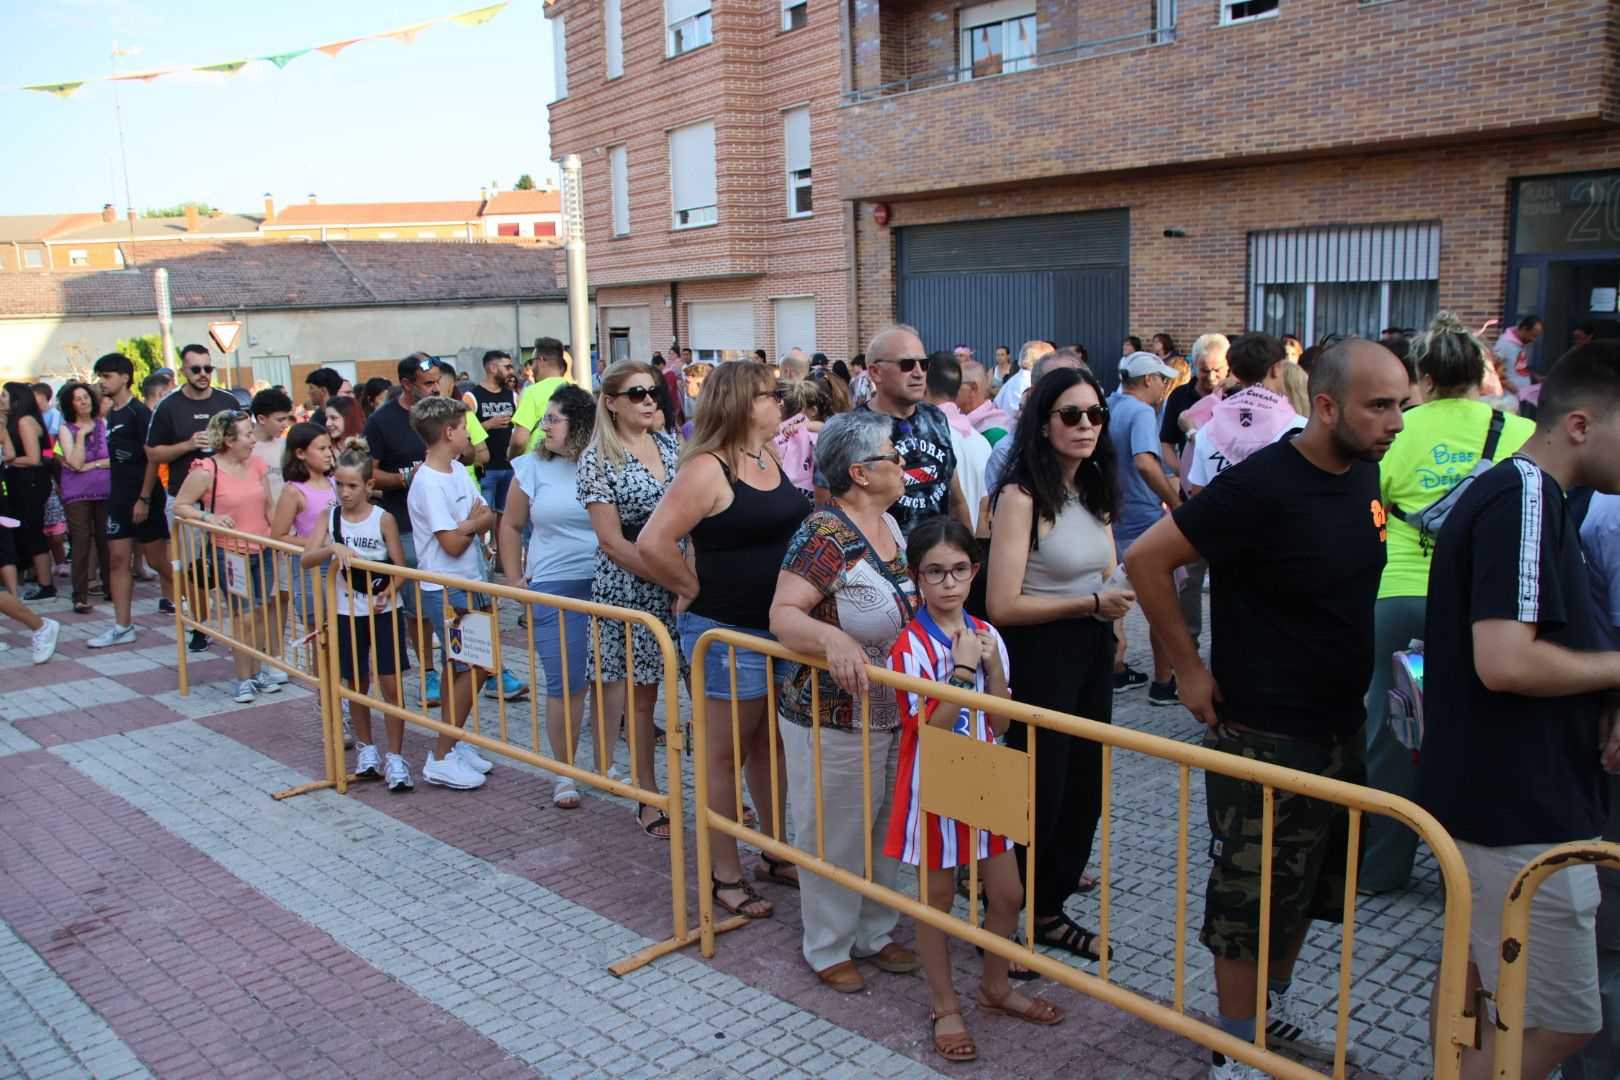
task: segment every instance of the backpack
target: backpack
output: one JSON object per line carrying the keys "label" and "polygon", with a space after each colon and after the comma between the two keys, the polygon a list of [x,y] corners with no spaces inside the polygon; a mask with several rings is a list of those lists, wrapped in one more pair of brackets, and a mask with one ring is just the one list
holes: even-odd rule
{"label": "backpack", "polygon": [[1389,692],[1389,725],[1396,739],[1416,755],[1420,749],[1424,730],[1423,698],[1424,646],[1422,640],[1412,639],[1407,649],[1396,651],[1392,656],[1394,671],[1393,687]]}
{"label": "backpack", "polygon": [[1409,512],[1392,503],[1391,508],[1397,517],[1419,532],[1425,547],[1431,546],[1447,517],[1463,493],[1472,482],[1492,468],[1505,422],[1505,413],[1493,409],[1484,446],[1479,461],[1460,481],[1445,494],[1421,510]]}

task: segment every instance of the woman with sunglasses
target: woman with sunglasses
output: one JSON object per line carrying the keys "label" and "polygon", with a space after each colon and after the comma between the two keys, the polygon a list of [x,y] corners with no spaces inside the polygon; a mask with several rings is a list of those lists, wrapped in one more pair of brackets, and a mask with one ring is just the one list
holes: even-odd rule
{"label": "woman with sunglasses", "polygon": [[[183,482],[176,499],[175,516],[258,537],[271,537],[271,502],[267,463],[254,453],[254,421],[244,410],[230,409],[212,417],[205,432],[213,456],[197,462]],[[215,535],[210,545],[216,561],[212,569],[231,617],[233,640],[257,645],[261,651],[278,653],[279,620],[267,619],[266,600],[275,595],[275,566],[257,542]],[[245,650],[232,648],[237,682],[233,700],[247,705],[259,694],[278,692],[289,676],[273,668],[260,669],[258,660]]]}
{"label": "woman with sunglasses", "polygon": [[[707,377],[691,441],[686,444],[673,485],[638,537],[637,548],[652,576],[676,595],[677,624],[685,658],[690,665],[698,639],[712,627],[768,638],[770,600],[789,541],[812,507],[790,480],[770,447],[782,416],[776,380],[762,363],[735,362],[722,365]],[[771,746],[777,736],[766,710],[768,679],[766,658],[760,653],[715,646],[708,650],[704,667],[708,708],[708,806],[729,818],[737,813],[736,769],[746,770],[750,790],[761,806],[760,828],[774,834],[775,795],[785,793],[786,773],[770,776]],[[745,879],[734,839],[713,834],[712,892],[716,901],[728,911],[755,919],[770,916],[774,908]],[[792,886],[797,884],[793,866],[765,856],[754,877]],[[731,668],[736,668],[737,744],[733,746]],[[680,547],[688,537],[696,555],[689,566]]]}
{"label": "woman with sunglasses", "polygon": [[[816,473],[824,478],[832,501],[806,518],[788,544],[770,608],[770,630],[789,649],[827,657],[827,670],[788,664],[779,709],[795,847],[814,852],[822,839],[827,860],[864,877],[867,841],[879,852],[885,842],[898,761],[900,717],[894,690],[869,683],[866,666],[884,666],[901,632],[914,616],[916,588],[906,572],[905,542],[890,510],[905,490],[906,476],[891,436],[889,416],[859,408],[833,418],[822,428],[815,452]],[[858,993],[865,985],[854,959],[869,959],[881,970],[903,974],[920,966],[915,954],[892,940],[896,911],[816,874],[801,876],[802,954],[824,984],[841,993]],[[898,862],[875,854],[872,879],[884,888],[896,888]],[[868,783],[872,801],[869,818],[865,793]]]}
{"label": "woman with sunglasses", "polygon": [[[1111,526],[1120,506],[1114,444],[1107,432],[1108,412],[1100,385],[1088,370],[1061,368],[1047,372],[1034,387],[1015,432],[1010,461],[992,493],[994,543],[990,551],[986,597],[990,621],[1001,631],[1011,658],[1009,681],[1016,701],[1105,723],[1112,722],[1114,623],[1132,607],[1135,593],[1115,583],[1117,567]],[[1034,940],[1089,960],[1098,960],[1098,938],[1065,915],[1064,907],[1088,863],[1101,809],[1101,749],[1097,743],[1041,728],[1036,735]],[[1015,723],[1006,735],[1009,747],[1028,749],[1029,726]],[[1024,874],[1027,848],[1017,851]]]}
{"label": "woman with sunglasses", "polygon": [[[637,361],[618,361],[603,373],[595,430],[578,466],[577,497],[588,511],[598,542],[590,600],[640,610],[664,623],[674,638],[674,595],[656,583],[635,545],[641,530],[668,489],[677,466],[678,438],[661,429],[659,389],[667,384],[652,365]],[[595,726],[597,767],[607,764],[616,746],[627,700],[626,680],[633,678],[636,688],[631,744],[634,784],[656,794],[654,710],[664,673],[661,653],[651,632],[637,623],[626,628],[610,623],[601,627],[599,651],[592,661],[604,684],[599,721]],[[671,833],[668,817],[637,803],[637,823],[650,836],[666,840]],[[626,636],[633,642],[634,665],[629,671]]]}

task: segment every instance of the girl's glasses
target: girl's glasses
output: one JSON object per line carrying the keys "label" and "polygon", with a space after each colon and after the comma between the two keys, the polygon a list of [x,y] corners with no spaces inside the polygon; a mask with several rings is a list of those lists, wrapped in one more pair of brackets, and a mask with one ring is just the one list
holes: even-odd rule
{"label": "girl's glasses", "polygon": [[947,577],[956,582],[964,582],[971,579],[974,569],[973,565],[969,563],[959,563],[949,567],[931,565],[923,567],[919,573],[923,581],[931,585],[938,585],[943,583]]}
{"label": "girl's glasses", "polygon": [[1099,404],[1084,408],[1073,406],[1068,406],[1053,410],[1050,415],[1058,417],[1066,427],[1077,427],[1082,416],[1086,418],[1092,427],[1101,427],[1109,415],[1109,411],[1106,406]]}

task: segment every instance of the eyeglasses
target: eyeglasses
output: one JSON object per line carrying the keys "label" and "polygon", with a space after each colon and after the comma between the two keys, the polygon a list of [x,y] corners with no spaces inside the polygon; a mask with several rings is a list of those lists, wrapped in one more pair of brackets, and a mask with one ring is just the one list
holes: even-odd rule
{"label": "eyeglasses", "polygon": [[924,582],[933,585],[943,584],[947,577],[956,582],[964,582],[970,580],[975,568],[971,563],[959,563],[949,567],[933,565],[927,566],[920,570],[919,575]]}
{"label": "eyeglasses", "polygon": [[634,386],[618,392],[605,395],[612,398],[627,397],[634,404],[644,403],[648,398],[656,396],[656,389],[652,387]]}
{"label": "eyeglasses", "polygon": [[1083,415],[1093,427],[1101,427],[1107,420],[1110,410],[1104,405],[1098,404],[1086,408],[1068,406],[1054,410],[1048,415],[1058,417],[1066,427],[1077,427]]}
{"label": "eyeglasses", "polygon": [[773,398],[779,403],[783,401],[785,396],[784,391],[779,388],[775,389],[756,391],[755,398],[764,397],[769,397]]}
{"label": "eyeglasses", "polygon": [[187,370],[191,373],[205,373],[212,374],[215,369],[213,365],[190,365]]}
{"label": "eyeglasses", "polygon": [[859,464],[869,464],[881,462],[886,462],[897,465],[902,463],[903,457],[899,451],[892,451],[888,454],[875,456],[860,460]]}
{"label": "eyeglasses", "polygon": [[929,357],[909,357],[894,359],[882,359],[871,361],[875,363],[893,363],[903,372],[908,373],[919,367],[925,372],[929,369],[930,361]]}

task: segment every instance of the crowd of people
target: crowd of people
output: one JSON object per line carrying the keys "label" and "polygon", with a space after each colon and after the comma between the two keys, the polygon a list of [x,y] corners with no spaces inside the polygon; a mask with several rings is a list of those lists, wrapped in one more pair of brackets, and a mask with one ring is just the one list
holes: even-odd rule
{"label": "crowd of people", "polygon": [[[1620,679],[1620,345],[1585,339],[1560,358],[1531,359],[1540,320],[1522,320],[1494,342],[1443,311],[1425,331],[1302,342],[1258,333],[1199,335],[1184,356],[1168,333],[1125,340],[1113,372],[1079,346],[1031,340],[981,363],[967,346],[930,352],[912,327],[886,327],[848,364],[794,349],[778,358],[621,360],[596,373],[596,394],[568,381],[574,360],[556,339],[536,340],[530,368],[491,350],[479,381],[422,352],[357,389],[329,368],[308,375],[305,401],[263,386],[246,401],[215,387],[209,350],[186,345],[172,393],[113,353],[51,397],[23,383],[6,386],[0,611],[30,629],[36,663],[49,659],[60,627],[27,605],[53,596],[57,567],[70,561],[74,611],[89,614],[92,586],[114,603],[114,624],[87,642],[95,649],[134,643],[131,589],[143,558],[173,611],[169,520],[178,517],[304,549],[281,581],[262,544],[233,535],[217,542],[217,575],[246,573],[252,587],[225,595],[235,639],[280,643],[313,620],[313,592],[337,574],[341,680],[396,700],[413,652],[446,723],[465,727],[475,694],[517,698],[531,689],[510,673],[467,667],[444,652],[447,619],[482,607],[477,581],[636,610],[681,644],[673,674],[645,623],[590,636],[586,618],[537,601],[521,618],[541,661],[550,754],[573,763],[589,718],[594,769],[656,792],[657,697],[714,627],[774,640],[825,663],[768,665],[763,654],[730,645],[707,652],[709,809],[774,831],[782,791],[791,841],[845,869],[896,886],[901,864],[915,865],[927,903],[948,910],[970,855],[981,863],[987,929],[1013,937],[1031,871],[1034,944],[1095,963],[1109,944],[1075,918],[1102,809],[1101,747],[1093,741],[873,684],[870,665],[1109,724],[1119,694],[1190,710],[1211,749],[1416,798],[1462,846],[1475,892],[1471,979],[1495,986],[1499,908],[1513,871],[1550,844],[1614,834],[1608,771],[1620,771],[1620,735],[1610,704]],[[1270,940],[1260,941],[1260,803],[1253,785],[1210,772],[1205,787],[1211,836],[1202,941],[1213,953],[1220,1028],[1253,1042],[1261,955],[1267,957],[1267,1043],[1331,1062],[1336,1035],[1293,990],[1294,967],[1312,921],[1342,921],[1350,821],[1344,807],[1277,791]],[[946,935],[919,924],[916,953],[895,939],[895,910],[768,855],[746,869],[738,844],[717,837],[708,869],[713,900],[734,914],[767,919],[797,889],[805,963],[832,991],[860,991],[871,968],[928,976],[933,1046],[949,1062],[979,1055],[951,978]],[[1609,898],[1598,932],[1599,880],[1589,867],[1564,872],[1537,895],[1525,1075],[1616,1076],[1620,901]],[[1037,752],[1033,849],[918,809],[921,726]],[[1419,841],[1404,825],[1372,815],[1356,882],[1363,896],[1409,887]],[[401,721],[388,715],[380,753],[369,709],[351,709],[356,774],[412,789]],[[1063,1011],[1014,987],[1032,973],[986,954],[977,1011],[1055,1025]],[[1394,656],[1420,638],[1428,651],[1421,753],[1390,717]],[[493,765],[468,742],[440,735],[420,768],[425,782],[457,791],[481,787]],[[236,650],[234,698],[277,692],[287,676]],[[1125,617],[1141,605],[1153,671],[1125,664]],[[420,588],[353,568],[356,558],[431,572]],[[669,819],[638,802],[636,828],[668,839]],[[1216,1052],[1215,1080],[1261,1074]],[[554,806],[581,805],[573,780],[554,779]],[[1465,1075],[1490,1071],[1490,1026]],[[630,744],[627,774],[613,763],[622,728]]]}

